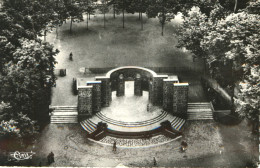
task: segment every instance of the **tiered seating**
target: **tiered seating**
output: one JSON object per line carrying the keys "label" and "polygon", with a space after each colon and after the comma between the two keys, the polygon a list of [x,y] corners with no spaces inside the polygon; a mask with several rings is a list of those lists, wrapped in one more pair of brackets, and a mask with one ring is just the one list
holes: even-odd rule
{"label": "tiered seating", "polygon": [[53,106],[49,108],[54,109],[53,112],[50,113],[51,123],[56,123],[54,124],[61,123],[78,123],[78,116],[77,107],[75,106]]}
{"label": "tiered seating", "polygon": [[97,117],[103,121],[107,123],[119,126],[126,127],[141,127],[150,125],[161,121],[167,116],[167,112],[166,111],[162,111],[162,113],[156,117],[152,119],[140,122],[125,122],[112,119],[107,117],[100,112],[96,114]]}
{"label": "tiered seating", "polygon": [[203,102],[201,103],[189,103],[188,106],[188,112],[187,110],[188,116],[188,120],[209,120],[213,119],[213,114],[211,106],[211,104],[207,102]]}
{"label": "tiered seating", "polygon": [[172,128],[178,131],[180,130],[185,123],[185,120],[178,117],[173,116],[175,117],[174,118],[171,122],[171,124]]}
{"label": "tiered seating", "polygon": [[96,124],[91,121],[92,120],[86,119],[88,120],[85,120],[81,122],[80,123],[84,130],[88,132],[90,134],[94,132],[96,130],[97,126]]}

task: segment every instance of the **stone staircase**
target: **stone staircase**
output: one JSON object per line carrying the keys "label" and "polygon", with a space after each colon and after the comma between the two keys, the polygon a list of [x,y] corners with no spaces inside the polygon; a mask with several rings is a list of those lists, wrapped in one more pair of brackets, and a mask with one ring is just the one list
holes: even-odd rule
{"label": "stone staircase", "polygon": [[61,123],[78,123],[78,117],[77,106],[50,106],[50,109],[54,109],[53,110],[50,114],[50,123],[56,124]]}
{"label": "stone staircase", "polygon": [[95,123],[88,119],[86,120],[85,120],[81,122],[80,123],[84,130],[88,132],[88,134],[90,134],[94,132],[96,130],[97,126]]}
{"label": "stone staircase", "polygon": [[161,114],[154,118],[149,120],[138,122],[125,122],[112,119],[107,117],[103,114],[102,113],[102,112],[97,113],[96,116],[101,120],[106,122],[107,123],[115,125],[122,127],[142,127],[151,125],[161,121],[165,118],[166,118],[168,114],[167,112],[162,110],[161,113]]}
{"label": "stone staircase", "polygon": [[174,116],[174,118],[171,122],[171,124],[172,128],[179,131],[185,123],[185,120],[181,118],[177,117]]}
{"label": "stone staircase", "polygon": [[188,103],[188,110],[187,112],[188,116],[188,120],[212,120],[213,118],[213,112],[211,103],[207,102],[200,102],[198,103]]}

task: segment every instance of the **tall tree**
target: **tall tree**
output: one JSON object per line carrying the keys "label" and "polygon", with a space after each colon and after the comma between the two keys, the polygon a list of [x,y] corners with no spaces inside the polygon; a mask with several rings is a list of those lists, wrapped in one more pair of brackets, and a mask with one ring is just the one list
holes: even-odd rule
{"label": "tall tree", "polygon": [[22,46],[16,49],[13,54],[14,60],[9,62],[6,66],[0,78],[1,88],[0,86],[1,96],[1,100],[11,103],[9,104],[15,109],[13,110],[27,114],[32,118],[36,118],[35,113],[40,108],[40,104],[48,101],[49,89],[55,81],[55,77],[53,72],[55,61],[54,56],[59,52],[52,47],[49,43],[42,43],[36,42],[32,40],[21,39]]}
{"label": "tall tree", "polygon": [[[243,12],[239,12],[236,14],[229,8],[223,7],[221,4],[216,6],[211,12],[209,17],[199,12],[192,13],[185,17],[184,22],[180,30],[179,37],[179,45],[185,47],[198,56],[204,55],[207,59],[212,76],[220,82],[222,82],[222,86],[231,86],[232,98],[234,94],[234,88],[240,82],[240,87],[237,87],[240,92],[239,96],[233,98],[234,102],[234,109],[241,116],[256,120],[259,110],[259,99],[260,95],[259,76],[260,75],[259,66],[260,59],[259,54],[260,35],[258,28],[260,27],[259,20],[260,19],[258,14],[254,14],[256,10],[254,8],[258,8],[258,5],[252,4],[253,8],[249,7]],[[241,8],[241,6],[237,5],[237,7]]]}
{"label": "tall tree", "polygon": [[68,14],[70,18],[70,33],[72,33],[72,23],[75,22],[79,22],[83,21],[83,8],[79,2],[75,0],[65,0],[64,3],[65,6]]}
{"label": "tall tree", "polygon": [[103,16],[103,26],[105,29],[106,25],[106,13],[107,13],[109,9],[108,10],[108,5],[107,0],[101,0],[101,3],[103,4],[99,5],[99,10],[102,12]]}
{"label": "tall tree", "polygon": [[153,18],[158,17],[161,25],[161,34],[163,37],[164,33],[164,27],[166,23],[166,21],[169,21],[174,18],[174,17],[177,13],[181,11],[181,6],[178,0],[150,0],[149,3],[146,13],[147,13],[148,18]]}
{"label": "tall tree", "polygon": [[18,0],[20,1],[12,0],[4,0],[3,9],[6,13],[14,19],[14,21],[26,29],[34,33],[34,37],[36,40],[37,36],[43,36],[42,32],[46,32],[47,31],[42,31],[47,29],[49,23],[55,16],[53,8],[55,5],[54,6],[54,1],[50,0],[43,1],[41,0]]}
{"label": "tall tree", "polygon": [[218,21],[214,26],[210,32],[205,36],[201,44],[204,49],[217,60],[221,63],[222,62],[231,62],[230,66],[233,73],[232,78],[233,80],[231,84],[232,88],[232,92],[236,82],[242,82],[246,84],[242,87],[241,91],[243,99],[239,101],[241,102],[244,98],[245,102],[246,108],[250,107],[253,109],[248,111],[240,110],[236,110],[240,115],[244,115],[251,116],[257,114],[251,112],[259,110],[259,104],[257,99],[260,95],[260,87],[257,81],[259,79],[258,75],[260,75],[259,67],[260,59],[259,53],[260,45],[260,34],[258,30],[260,26],[259,20],[260,16],[259,15],[249,14],[245,12],[241,12],[236,14],[232,14],[228,16],[223,20]]}
{"label": "tall tree", "polygon": [[[19,147],[23,149],[33,142],[37,135],[39,130],[36,124],[36,121],[30,119],[28,116],[21,113],[17,113],[11,118],[3,120],[0,121],[0,138],[1,142],[0,145],[0,149],[3,150],[12,152],[15,150],[19,150]],[[6,116],[10,116],[9,112]]]}
{"label": "tall tree", "polygon": [[92,0],[80,0],[80,6],[84,9],[82,9],[85,14],[86,12],[87,16],[86,15],[87,19],[87,23],[86,21],[87,25],[87,30],[88,28],[88,26],[90,15],[94,13],[95,11],[95,6],[94,2],[96,1]]}
{"label": "tall tree", "polygon": [[1,21],[0,28],[0,51],[1,55],[0,60],[0,73],[2,72],[4,65],[8,63],[9,61],[13,60],[13,56],[12,56],[16,48],[21,46],[20,40],[18,39],[23,37],[28,39],[32,39],[34,38],[34,34],[32,32],[25,30],[22,26],[18,24],[10,17],[6,14],[4,13],[0,13],[0,23]]}

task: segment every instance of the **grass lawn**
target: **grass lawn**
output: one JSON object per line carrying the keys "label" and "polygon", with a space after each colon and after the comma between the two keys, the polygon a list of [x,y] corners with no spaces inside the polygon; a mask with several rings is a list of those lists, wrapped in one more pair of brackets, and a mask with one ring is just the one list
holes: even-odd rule
{"label": "grass lawn", "polygon": [[58,39],[54,39],[56,35],[55,31],[47,36],[47,41],[53,42],[58,49],[61,49],[58,60],[59,62],[58,67],[66,67],[71,65],[71,63],[60,59],[62,56],[66,61],[70,52],[73,52],[74,56],[73,58],[78,67],[112,67],[132,65],[139,66],[176,66],[180,67],[187,66],[193,66],[190,54],[186,53],[181,50],[176,48],[177,40],[173,34],[176,30],[177,25],[172,23],[167,23],[165,30],[165,36],[160,35],[161,28],[157,19],[150,19],[144,18],[144,30],[140,31],[140,23],[138,20],[138,16],[130,14],[126,16],[126,26],[124,30],[122,27],[121,18],[119,17],[113,20],[112,15],[107,15],[107,21],[106,28],[103,28],[103,15],[98,15],[90,20],[89,26],[89,30],[87,30],[85,22],[77,23],[73,24],[73,33],[69,34],[69,23],[63,25],[59,30],[59,34]]}
{"label": "grass lawn", "polygon": [[[89,30],[87,30],[86,23],[82,22],[73,24],[73,31],[71,35],[69,32],[69,21],[58,29],[58,38],[56,38],[56,31],[54,31],[47,36],[47,40],[55,46],[60,52],[57,57],[58,64],[56,66],[57,69],[62,68],[66,68],[68,74],[64,77],[58,77],[57,83],[57,87],[53,89],[52,105],[77,105],[77,96],[73,96],[72,91],[72,78],[88,77],[91,81],[95,75],[82,73],[82,68],[99,68],[125,66],[130,66],[130,65],[146,67],[171,67],[194,68],[201,69],[202,67],[199,62],[192,62],[191,54],[175,47],[177,40],[173,33],[177,31],[178,23],[178,19],[166,24],[164,36],[160,35],[161,29],[160,24],[157,19],[148,19],[144,16],[144,30],[141,30],[140,25],[140,21],[138,21],[138,15],[134,15],[130,14],[126,15],[126,26],[124,30],[122,27],[122,20],[119,15],[116,19],[112,19],[112,15],[107,15],[106,28],[103,28],[103,16],[99,14],[92,18],[89,23]],[[201,87],[195,82],[191,91],[190,101],[196,101],[193,99],[200,98],[197,101],[205,101],[205,96],[200,94],[201,93]],[[69,53],[73,52],[73,61],[69,61]]]}

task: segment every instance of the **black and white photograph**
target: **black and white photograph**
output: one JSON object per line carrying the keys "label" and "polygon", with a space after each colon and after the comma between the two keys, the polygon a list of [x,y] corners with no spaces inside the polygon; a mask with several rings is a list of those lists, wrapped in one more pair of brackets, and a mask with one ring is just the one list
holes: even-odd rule
{"label": "black and white photograph", "polygon": [[259,168],[260,124],[259,126],[260,97],[260,0],[0,0],[0,167],[114,167],[118,168],[143,167],[198,167]]}

